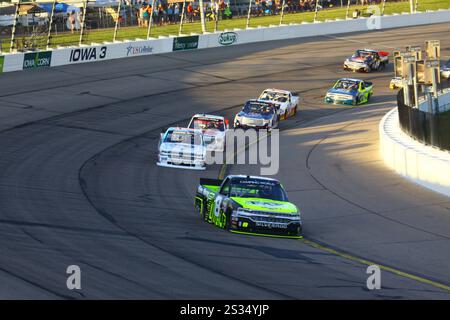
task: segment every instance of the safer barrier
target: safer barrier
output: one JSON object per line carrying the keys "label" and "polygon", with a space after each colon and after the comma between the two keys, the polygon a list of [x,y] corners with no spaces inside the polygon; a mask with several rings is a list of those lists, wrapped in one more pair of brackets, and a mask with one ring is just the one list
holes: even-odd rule
{"label": "safer barrier", "polygon": [[450,153],[446,151],[442,151],[413,139],[402,130],[399,124],[398,109],[394,108],[384,116],[379,125],[380,153],[386,165],[397,173],[425,187],[448,196],[450,196]]}
{"label": "safer barrier", "polygon": [[201,35],[193,34],[179,37],[171,36],[147,40],[140,39],[100,43],[96,44],[52,49],[47,51],[38,51],[21,53],[7,54],[0,56],[0,73],[53,66],[57,66],[122,58],[144,55],[148,55],[183,50],[191,50],[243,44],[264,41],[320,36],[358,32],[368,32],[374,29],[386,29],[411,26],[446,22],[450,21],[450,10],[439,10],[422,13],[409,14],[409,13],[389,15],[378,17],[363,18],[312,23],[293,24],[281,26],[275,26],[256,28],[227,30],[222,32],[206,33]]}
{"label": "safer barrier", "polygon": [[[404,102],[403,88],[398,93],[397,98],[398,112],[400,125],[403,131],[413,138],[427,145],[431,145],[450,152],[450,111],[432,114],[406,105]],[[450,96],[450,92],[446,94]]]}

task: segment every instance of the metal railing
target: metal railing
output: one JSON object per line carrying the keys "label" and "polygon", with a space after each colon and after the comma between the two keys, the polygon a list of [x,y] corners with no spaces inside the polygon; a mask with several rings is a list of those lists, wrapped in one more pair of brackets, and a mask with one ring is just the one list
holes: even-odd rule
{"label": "metal railing", "polygon": [[54,2],[45,6],[40,3],[20,1],[9,7],[0,7],[0,40],[2,52],[26,51],[61,46],[68,46],[108,41],[144,39],[161,36],[209,32],[249,28],[263,26],[342,19],[351,19],[360,16],[369,16],[370,6],[379,6],[381,15],[430,9],[449,9],[450,5],[449,0],[415,0],[416,8],[410,9],[410,0],[234,0],[227,3],[222,0],[203,0],[203,12],[200,7],[198,0],[145,0],[144,5],[136,0],[123,0],[113,2],[108,6],[100,6],[88,0],[80,0],[77,6]]}

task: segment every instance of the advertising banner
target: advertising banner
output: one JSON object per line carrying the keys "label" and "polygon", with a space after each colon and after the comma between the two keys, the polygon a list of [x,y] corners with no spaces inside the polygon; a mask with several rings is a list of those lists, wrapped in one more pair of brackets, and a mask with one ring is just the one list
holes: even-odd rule
{"label": "advertising banner", "polygon": [[3,56],[0,56],[0,73],[2,73],[3,72],[4,58]]}
{"label": "advertising banner", "polygon": [[24,56],[23,65],[23,69],[31,69],[45,67],[50,67],[51,63],[52,52],[50,51],[41,51],[43,52],[39,52],[25,53]]}
{"label": "advertising banner", "polygon": [[218,38],[218,43],[225,46],[235,44],[238,42],[238,34],[235,32],[224,32],[220,34]]}
{"label": "advertising banner", "polygon": [[179,37],[175,37],[173,41],[173,51],[187,50],[196,49],[198,48],[199,38],[198,34],[195,36]]}
{"label": "advertising banner", "polygon": [[93,61],[102,60],[107,58],[108,49],[107,46],[103,46],[99,47],[90,47],[76,48],[71,50],[68,63],[90,62]]}

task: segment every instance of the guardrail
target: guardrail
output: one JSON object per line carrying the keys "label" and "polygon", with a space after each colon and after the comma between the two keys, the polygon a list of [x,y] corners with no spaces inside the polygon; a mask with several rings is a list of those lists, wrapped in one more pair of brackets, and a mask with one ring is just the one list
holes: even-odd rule
{"label": "guardrail", "polygon": [[[450,151],[450,111],[448,111],[437,113],[431,113],[415,108],[408,106],[404,103],[404,99],[403,88],[398,93],[397,98],[398,112],[400,125],[403,131],[413,138],[427,145],[431,145],[440,149]],[[450,91],[443,95],[447,100],[450,96]]]}
{"label": "guardrail", "polygon": [[0,57],[0,72],[8,72],[39,68],[98,61],[170,52],[174,51],[199,49],[235,45],[265,41],[340,34],[411,26],[446,22],[450,21],[450,10],[439,10],[422,13],[408,13],[347,20],[339,20],[311,23],[292,24],[281,26],[257,27],[257,28],[225,30],[226,31],[180,36],[161,36],[156,39],[145,40],[140,39],[98,43],[87,45],[58,48],[45,51],[39,51],[5,54]]}

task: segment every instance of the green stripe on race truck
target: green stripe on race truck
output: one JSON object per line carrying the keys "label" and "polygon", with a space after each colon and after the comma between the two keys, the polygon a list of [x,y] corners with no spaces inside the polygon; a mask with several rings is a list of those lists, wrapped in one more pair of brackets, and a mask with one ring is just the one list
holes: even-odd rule
{"label": "green stripe on race truck", "polygon": [[288,202],[272,200],[268,199],[256,198],[247,198],[231,197],[231,199],[243,207],[243,208],[258,211],[275,212],[284,213],[288,213],[297,214],[298,210],[294,204]]}

